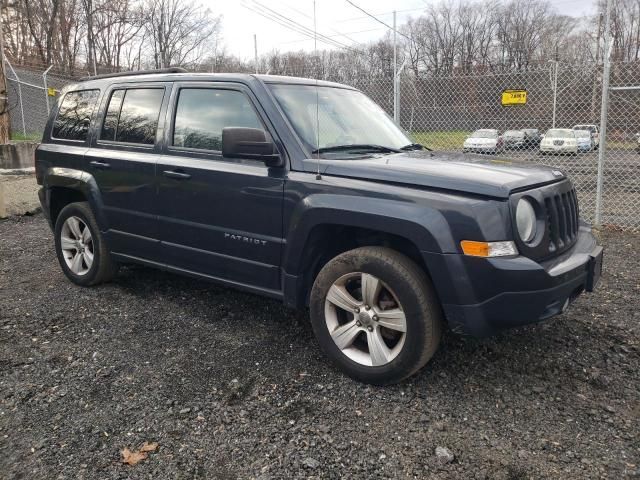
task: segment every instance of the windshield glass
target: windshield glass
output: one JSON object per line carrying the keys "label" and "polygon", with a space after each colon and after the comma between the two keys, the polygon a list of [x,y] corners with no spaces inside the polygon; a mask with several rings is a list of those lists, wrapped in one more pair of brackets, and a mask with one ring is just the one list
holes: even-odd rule
{"label": "windshield glass", "polygon": [[[309,151],[347,145],[373,145],[390,149],[399,149],[413,142],[406,135],[380,107],[362,93],[354,90],[324,86],[281,84],[271,84],[270,88],[291,124]],[[349,155],[349,150],[331,152],[332,157]]]}
{"label": "windshield glass", "polygon": [[497,138],[497,132],[489,130],[477,130],[469,137],[474,138],[488,138],[493,139]]}
{"label": "windshield glass", "polygon": [[591,134],[589,131],[585,130],[576,130],[575,133],[576,138],[585,139],[591,139]]}
{"label": "windshield glass", "polygon": [[547,132],[547,137],[562,138],[575,138],[574,132],[571,130],[556,129],[552,129]]}
{"label": "windshield glass", "polygon": [[525,132],[513,130],[509,130],[508,132],[507,130],[504,134],[505,137],[523,137]]}

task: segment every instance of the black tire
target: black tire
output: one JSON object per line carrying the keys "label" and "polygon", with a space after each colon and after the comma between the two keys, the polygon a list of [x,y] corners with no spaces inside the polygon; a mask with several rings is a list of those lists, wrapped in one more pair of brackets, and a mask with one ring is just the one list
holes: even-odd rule
{"label": "black tire", "polygon": [[[313,329],[322,350],[340,370],[358,381],[379,385],[384,385],[396,383],[414,374],[430,360],[438,348],[442,332],[443,316],[440,304],[430,279],[414,262],[405,256],[391,249],[383,247],[362,247],[344,253],[334,258],[323,267],[317,276],[312,289],[310,301],[310,314]],[[359,272],[373,275],[379,279],[393,291],[402,308],[406,321],[406,335],[400,351],[390,362],[380,366],[366,366],[351,359],[340,350],[332,338],[325,317],[325,301],[330,288],[340,278],[354,272]]]}
{"label": "black tire", "polygon": [[[55,247],[57,257],[63,271],[67,278],[77,285],[84,286],[91,286],[110,281],[117,273],[117,265],[112,259],[109,253],[107,246],[98,226],[92,211],[88,202],[78,202],[70,204],[63,208],[56,220],[54,231]],[[93,261],[91,266],[86,273],[79,275],[75,274],[67,265],[61,245],[62,229],[66,220],[73,216],[79,218],[89,229],[91,234],[93,245]]]}

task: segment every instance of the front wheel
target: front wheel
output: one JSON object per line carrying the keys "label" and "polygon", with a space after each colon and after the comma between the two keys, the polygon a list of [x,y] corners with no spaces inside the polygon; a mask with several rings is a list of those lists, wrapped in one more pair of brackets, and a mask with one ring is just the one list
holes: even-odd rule
{"label": "front wheel", "polygon": [[116,274],[117,266],[110,257],[105,241],[98,227],[88,202],[78,202],[70,204],[63,208],[57,218],[54,231],[55,237],[55,248],[58,259],[64,273],[72,282],[82,286],[90,286],[108,281]]}
{"label": "front wheel", "polygon": [[324,266],[314,282],[310,302],[311,321],[315,334],[324,353],[346,374],[359,381],[381,385],[396,383],[414,374],[427,363],[436,351],[440,341],[443,318],[440,305],[429,278],[412,260],[392,249],[381,247],[362,247],[341,254]]}

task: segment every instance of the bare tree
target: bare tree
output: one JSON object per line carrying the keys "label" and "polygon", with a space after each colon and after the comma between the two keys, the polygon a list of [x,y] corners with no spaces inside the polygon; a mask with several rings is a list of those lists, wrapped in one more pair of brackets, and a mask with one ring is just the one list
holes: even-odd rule
{"label": "bare tree", "polygon": [[211,11],[201,6],[195,6],[180,0],[147,0],[144,7],[144,23],[153,56],[153,61],[156,68],[166,67],[172,65],[195,65],[201,60],[205,52],[207,44],[219,34],[221,18],[213,15]]}

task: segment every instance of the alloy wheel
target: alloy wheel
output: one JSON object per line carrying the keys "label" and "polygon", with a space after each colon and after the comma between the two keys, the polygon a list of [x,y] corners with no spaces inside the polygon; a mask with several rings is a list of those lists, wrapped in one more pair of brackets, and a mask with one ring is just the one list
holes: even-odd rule
{"label": "alloy wheel", "polygon": [[327,294],[325,302],[325,319],[327,328],[334,343],[348,358],[362,365],[378,367],[390,363],[401,351],[405,342],[407,326],[405,314],[396,294],[380,279],[368,273],[354,272],[342,276],[333,283]]}
{"label": "alloy wheel", "polygon": [[67,267],[76,275],[83,276],[90,270],[94,260],[94,244],[90,229],[84,221],[75,216],[70,216],[64,223],[61,230],[60,244]]}

